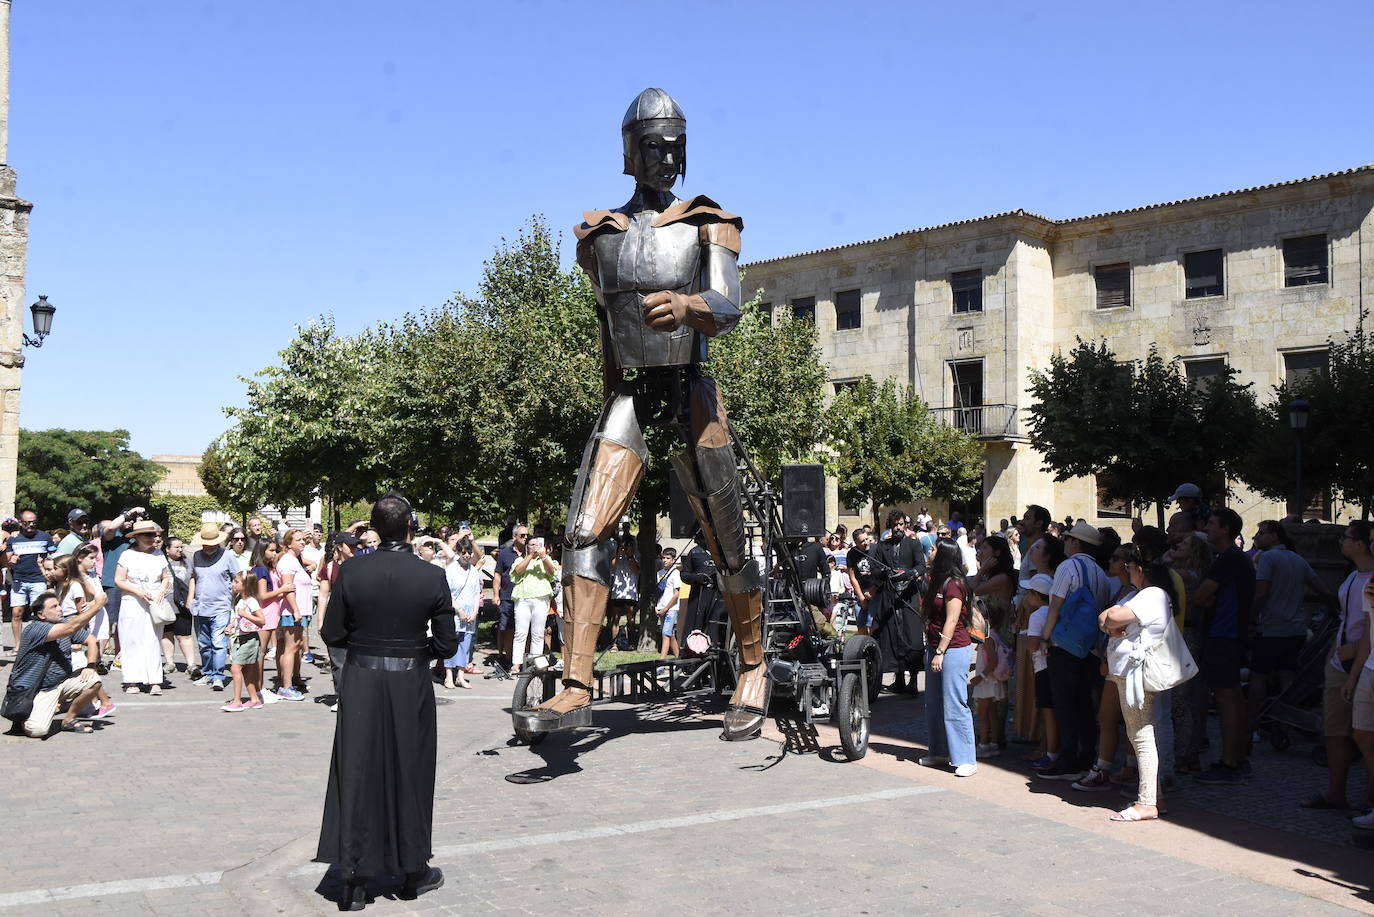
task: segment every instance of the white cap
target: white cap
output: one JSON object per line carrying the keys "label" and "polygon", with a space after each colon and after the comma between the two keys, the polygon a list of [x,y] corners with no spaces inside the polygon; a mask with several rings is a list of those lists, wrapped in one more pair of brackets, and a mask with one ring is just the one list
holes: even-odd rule
{"label": "white cap", "polygon": [[1045,573],[1038,573],[1025,583],[1028,590],[1037,592],[1049,596],[1053,585],[1053,577]]}
{"label": "white cap", "polygon": [[1166,502],[1171,503],[1178,501],[1181,498],[1189,498],[1198,499],[1202,496],[1200,489],[1197,485],[1189,483],[1185,483],[1178,486],[1174,494],[1170,496]]}

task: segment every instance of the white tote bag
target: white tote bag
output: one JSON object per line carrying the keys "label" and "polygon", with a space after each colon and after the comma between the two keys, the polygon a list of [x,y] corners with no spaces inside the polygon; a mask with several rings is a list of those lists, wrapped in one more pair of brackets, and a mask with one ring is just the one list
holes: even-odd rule
{"label": "white tote bag", "polygon": [[1198,668],[1175,621],[1169,617],[1162,639],[1152,645],[1144,652],[1140,667],[1143,680],[1143,686],[1146,691],[1156,693],[1169,690],[1193,678],[1198,673]]}

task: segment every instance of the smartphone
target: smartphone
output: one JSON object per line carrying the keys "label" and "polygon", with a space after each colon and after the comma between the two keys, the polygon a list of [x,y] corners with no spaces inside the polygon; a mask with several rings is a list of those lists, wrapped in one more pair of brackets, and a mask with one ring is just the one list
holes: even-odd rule
{"label": "smartphone", "polygon": [[462,521],[459,526],[460,530],[471,530],[471,523],[468,521]]}
{"label": "smartphone", "polygon": [[532,551],[543,552],[545,543],[544,538],[540,537],[529,539],[529,549]]}

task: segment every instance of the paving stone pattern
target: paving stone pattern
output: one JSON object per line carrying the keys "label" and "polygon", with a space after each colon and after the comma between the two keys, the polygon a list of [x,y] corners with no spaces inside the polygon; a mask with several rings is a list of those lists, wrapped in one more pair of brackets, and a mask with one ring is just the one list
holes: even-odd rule
{"label": "paving stone pattern", "polygon": [[[1344,909],[961,794],[838,760],[829,753],[798,755],[767,739],[728,745],[717,740],[719,725],[693,705],[598,708],[596,730],[552,737],[534,749],[509,745],[509,682],[479,681],[472,692],[441,693],[439,778],[434,840],[448,885],[412,903],[379,897],[368,913],[630,913],[877,914],[958,910],[971,913],[1100,914],[1106,908],[1144,913],[1330,914]],[[224,697],[177,677],[162,699],[121,697],[116,720],[93,736],[62,734],[44,743],[0,735],[0,763],[6,771],[0,806],[8,826],[7,869],[0,873],[0,914],[335,914],[335,906],[315,893],[325,869],[312,863],[334,718],[322,704],[282,702],[264,710],[230,715],[217,710]],[[7,895],[191,873],[224,873],[219,884],[108,893],[3,906]],[[883,734],[920,734],[919,700],[888,700]],[[827,801],[887,791],[907,794],[831,806]],[[763,805],[781,807],[767,816],[740,813]],[[617,826],[628,830],[590,838],[584,832]],[[1235,805],[1236,795],[1218,794],[1218,805]],[[1160,895],[1160,876],[1169,876],[1169,895]],[[1244,789],[1260,794],[1267,777]],[[1294,763],[1309,778],[1322,771]],[[1261,776],[1278,770],[1256,762]]]}

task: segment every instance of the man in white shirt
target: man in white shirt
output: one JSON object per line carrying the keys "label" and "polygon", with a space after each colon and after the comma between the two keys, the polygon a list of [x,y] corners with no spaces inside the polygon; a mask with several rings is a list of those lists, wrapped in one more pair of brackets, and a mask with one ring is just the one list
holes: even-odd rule
{"label": "man in white shirt", "polygon": [[663,624],[662,631],[661,658],[666,658],[670,655],[675,657],[680,653],[675,632],[682,581],[677,566],[677,551],[670,547],[664,549],[661,556],[662,566],[659,576],[661,592],[655,609]]}

